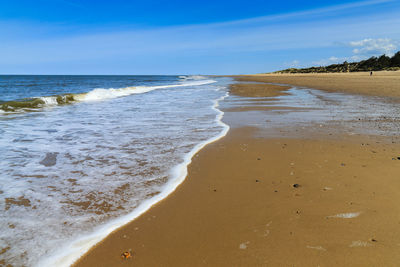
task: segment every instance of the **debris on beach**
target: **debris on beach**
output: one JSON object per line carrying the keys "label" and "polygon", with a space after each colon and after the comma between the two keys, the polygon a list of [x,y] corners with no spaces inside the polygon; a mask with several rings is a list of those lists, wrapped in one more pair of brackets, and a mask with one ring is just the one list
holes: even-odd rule
{"label": "debris on beach", "polygon": [[367,242],[358,240],[359,241],[354,241],[348,246],[351,247],[368,247],[372,245]]}
{"label": "debris on beach", "polygon": [[132,252],[130,251],[126,251],[121,254],[121,258],[126,259],[132,258]]}
{"label": "debris on beach", "polygon": [[300,185],[296,183],[296,184],[291,185],[295,188],[299,188],[300,186]]}
{"label": "debris on beach", "polygon": [[343,213],[330,216],[326,217],[329,218],[342,218],[346,219],[358,217],[361,213],[362,212],[356,212],[352,213]]}
{"label": "debris on beach", "polygon": [[307,248],[312,249],[323,251],[326,251],[326,249],[321,246],[306,246]]}
{"label": "debris on beach", "polygon": [[250,241],[246,241],[248,242],[241,243],[239,246],[239,249],[246,250],[244,249],[248,249],[247,248],[250,243]]}

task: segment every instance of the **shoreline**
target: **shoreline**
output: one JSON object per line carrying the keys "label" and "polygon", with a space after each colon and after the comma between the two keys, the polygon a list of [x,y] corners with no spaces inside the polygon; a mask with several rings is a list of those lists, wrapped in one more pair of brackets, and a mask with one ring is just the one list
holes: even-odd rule
{"label": "shoreline", "polygon": [[[228,149],[232,150],[243,142],[256,144],[253,149],[261,153],[257,146],[272,148],[278,142],[300,147],[309,141],[312,150],[320,147],[328,147],[332,150],[338,145],[352,148],[347,151],[352,151],[359,146],[359,140],[340,140],[346,138],[339,135],[336,141],[328,140],[323,135],[320,141],[313,137],[309,140],[302,138],[286,138],[282,139],[270,138],[258,138],[254,137],[255,128],[242,127],[233,129],[225,137],[208,145],[194,154],[193,160],[188,167],[189,173],[184,182],[177,187],[174,193],[157,203],[153,207],[133,221],[115,231],[95,246],[74,264],[74,266],[126,265],[132,264],[142,266],[166,264],[165,265],[183,266],[192,263],[196,266],[201,264],[200,260],[205,258],[211,261],[202,262],[212,265],[228,266],[239,259],[239,265],[248,264],[262,265],[266,263],[258,260],[252,262],[244,261],[249,255],[243,258],[242,252],[250,252],[250,245],[257,241],[244,241],[239,243],[230,236],[234,231],[246,231],[237,225],[231,229],[227,221],[229,217],[229,222],[235,224],[235,220],[241,217],[241,213],[229,212],[224,209],[209,211],[221,203],[207,199],[212,195],[216,195],[226,187],[236,194],[223,196],[219,198],[226,208],[239,207],[242,203],[238,202],[230,197],[240,195],[236,188],[238,183],[246,187],[250,185],[244,185],[241,177],[237,177],[235,185],[229,185],[228,177],[219,182],[213,175],[213,170],[223,177],[228,168],[220,168],[211,164],[209,158],[227,164],[238,163],[249,160],[242,157],[237,150],[232,155],[241,159],[233,161],[229,154],[223,152]],[[251,190],[259,190],[250,187],[250,192],[239,198],[240,201],[249,202],[244,205],[252,211],[247,218],[239,220],[243,224],[259,220],[250,205],[252,199],[259,196],[252,196]],[[282,189],[287,194],[286,198],[281,199],[283,205],[287,204],[288,198],[299,199],[291,185],[297,184],[295,180]],[[355,240],[355,247],[363,247],[368,248],[374,245],[375,237],[369,237],[364,240]],[[300,252],[311,255],[310,251],[314,250],[319,253],[328,249],[318,245],[306,245]],[[327,216],[362,216],[366,211],[347,210],[343,213],[332,214]],[[132,259],[122,260],[120,256],[122,252],[131,248],[134,254]],[[248,162],[245,173],[253,174],[252,168],[261,161],[253,158],[254,162]],[[220,229],[215,226],[228,228],[224,241],[221,245],[219,233]],[[393,146],[390,144],[377,145],[373,148],[383,154],[387,146]],[[222,223],[217,220],[210,224],[206,219],[210,213],[218,218]],[[307,259],[296,254],[296,261],[308,265]],[[290,245],[288,237],[279,236],[276,240],[285,240],[285,245]],[[282,251],[274,249],[277,254],[291,259],[290,255],[282,255]],[[260,181],[254,177],[250,180],[259,186]],[[282,262],[272,260],[268,263],[282,264]],[[173,247],[168,247],[172,235]],[[275,207],[269,206],[272,211],[278,212]],[[263,254],[256,253],[258,258],[263,258]],[[363,136],[363,142],[369,140],[367,136]],[[223,253],[224,257],[220,257],[214,253]],[[193,211],[192,207],[196,207],[200,212]],[[305,190],[302,183],[299,191]],[[378,142],[388,142],[387,138]],[[183,259],[178,259],[177,255],[182,255]],[[296,210],[295,218],[300,217]],[[282,144],[278,145],[274,151],[280,148]],[[278,192],[270,191],[272,196]],[[163,239],[162,234],[170,237]],[[221,246],[212,246],[213,242]],[[266,229],[269,235],[272,230]],[[208,182],[206,190],[204,187],[206,182]],[[225,215],[221,217],[217,214],[221,213]],[[266,225],[270,226],[268,222],[262,222]],[[200,230],[200,234],[192,233]],[[236,173],[229,172],[233,177]],[[357,150],[361,155],[365,156],[362,152]],[[290,213],[287,218],[293,218]],[[297,147],[293,152],[299,151]],[[194,202],[193,206],[187,205]],[[214,252],[210,248],[218,250]],[[266,256],[272,256],[265,252]],[[277,175],[281,175],[278,170]],[[206,204],[211,204],[211,208]],[[309,227],[306,223],[304,227]],[[306,231],[306,235],[311,234]]]}
{"label": "shoreline", "polygon": [[176,166],[171,169],[172,177],[170,181],[166,184],[160,194],[146,200],[128,214],[118,218],[116,218],[105,224],[99,227],[89,235],[84,236],[71,242],[53,255],[38,262],[35,266],[70,266],[75,264],[83,256],[99,243],[101,243],[107,236],[128,224],[145,213],[158,203],[162,201],[175,191],[178,186],[184,182],[187,177],[187,170],[192,161],[194,156],[207,145],[217,141],[225,136],[229,130],[229,126],[222,121],[224,112],[218,109],[219,102],[226,98],[229,94],[227,93],[220,98],[215,100],[212,109],[217,112],[215,120],[222,128],[220,134],[209,139],[195,146],[184,158],[184,162]]}

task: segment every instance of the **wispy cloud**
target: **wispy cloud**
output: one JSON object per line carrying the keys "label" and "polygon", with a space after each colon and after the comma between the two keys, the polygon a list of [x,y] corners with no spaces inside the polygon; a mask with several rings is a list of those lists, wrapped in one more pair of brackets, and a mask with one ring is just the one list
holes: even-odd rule
{"label": "wispy cloud", "polygon": [[330,6],[322,8],[318,8],[302,11],[292,12],[274,15],[263,16],[254,18],[237,20],[217,23],[210,24],[210,25],[217,26],[235,25],[242,24],[247,24],[264,22],[279,21],[291,19],[295,18],[295,19],[313,16],[319,16],[347,10],[353,10],[373,6],[378,6],[383,4],[390,3],[397,1],[398,0],[368,0],[366,1],[360,1],[356,2],[337,5]]}
{"label": "wispy cloud", "polygon": [[345,62],[345,61],[350,62],[358,61],[368,58],[364,56],[353,55],[353,56],[344,57],[340,57],[332,56],[328,58],[315,61],[312,62],[312,65],[321,66],[325,66],[333,64],[337,64]]}
{"label": "wispy cloud", "polygon": [[348,59],[344,57],[340,58],[333,56],[332,56],[328,58],[315,61],[312,62],[312,65],[321,66],[325,66],[333,64],[336,64],[347,60]]}
{"label": "wispy cloud", "polygon": [[[60,74],[90,69],[84,73],[102,73],[165,73],[198,72],[209,73],[245,72],[249,73],[270,71],[281,67],[283,62],[289,62],[290,66],[295,66],[327,57],[326,63],[341,60],[345,57],[329,51],[336,49],[335,43],[340,42],[345,49],[358,49],[359,53],[351,55],[361,57],[368,46],[368,42],[356,43],[364,46],[349,45],[355,40],[364,40],[367,36],[374,40],[387,38],[400,39],[400,33],[398,29],[400,4],[391,0],[377,0],[361,2],[287,14],[221,23],[127,30],[115,29],[102,31],[98,29],[94,32],[71,32],[66,35],[56,35],[30,30],[36,34],[29,34],[17,29],[18,24],[7,27],[7,23],[0,21],[0,73],[20,72],[27,69],[38,70],[37,65],[46,70],[57,69]],[[396,7],[375,13],[376,8],[390,4]],[[7,32],[7,28],[19,33],[17,37]],[[386,48],[390,53],[390,47],[386,43]],[[338,56],[329,58],[330,53]],[[129,65],[129,71],[120,71],[127,68]],[[384,46],[378,42],[379,48]],[[357,14],[352,12],[357,9]],[[320,54],[316,54],[317,49]]]}
{"label": "wispy cloud", "polygon": [[284,66],[290,68],[299,68],[300,66],[300,61],[298,60],[292,60],[294,61],[284,63]]}

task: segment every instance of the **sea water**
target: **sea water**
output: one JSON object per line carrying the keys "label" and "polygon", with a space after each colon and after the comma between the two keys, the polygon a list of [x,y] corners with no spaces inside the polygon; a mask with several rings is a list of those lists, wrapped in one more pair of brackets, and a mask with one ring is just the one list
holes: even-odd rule
{"label": "sea water", "polygon": [[0,76],[0,265],[29,266],[68,266],[93,245],[112,231],[138,216],[174,190],[184,179],[192,156],[206,144],[219,138],[226,134],[228,127],[221,121],[222,113],[218,108],[218,101],[227,96],[226,79],[197,76]]}

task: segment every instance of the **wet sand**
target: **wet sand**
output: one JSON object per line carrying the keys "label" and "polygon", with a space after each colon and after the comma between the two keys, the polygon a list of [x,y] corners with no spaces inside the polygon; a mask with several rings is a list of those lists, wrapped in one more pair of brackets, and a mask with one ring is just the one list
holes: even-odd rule
{"label": "wet sand", "polygon": [[[247,84],[242,84],[238,83],[240,84],[235,84],[231,85],[230,92],[232,94],[240,96],[249,97],[272,97],[282,95],[287,95],[286,90],[292,88],[289,86],[282,86],[271,84],[265,84],[267,83],[259,84],[253,84],[250,86]],[[252,81],[252,79],[249,80]]]}
{"label": "wet sand", "polygon": [[[224,138],[207,146],[196,155],[189,167],[189,173],[184,183],[179,186],[176,191],[137,219],[113,233],[78,261],[76,266],[396,266],[400,260],[400,191],[400,148],[398,136],[348,134],[339,125],[333,124],[329,127],[319,128],[312,125],[294,126],[274,130],[277,135],[256,127],[248,127],[245,119],[235,125]],[[267,86],[262,96],[275,96],[288,93],[285,88],[271,88]],[[260,87],[254,88],[254,84],[240,85],[239,92],[231,91],[244,98],[245,86],[252,90],[261,91]],[[239,109],[234,112],[227,111],[225,121],[230,125]],[[120,255],[126,251],[132,252],[133,257],[124,260]],[[259,101],[255,98],[253,102],[256,107]],[[251,112],[264,112],[256,108]]]}
{"label": "wet sand", "polygon": [[371,77],[369,72],[339,73],[313,74],[262,74],[236,77],[240,81],[251,81],[277,83],[288,84],[292,85],[309,87],[334,92],[339,92],[357,94],[361,94],[377,96],[400,97],[400,71],[381,71],[377,72],[373,72]]}

